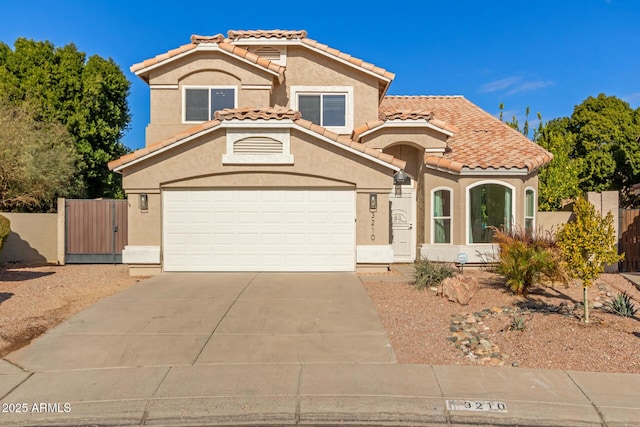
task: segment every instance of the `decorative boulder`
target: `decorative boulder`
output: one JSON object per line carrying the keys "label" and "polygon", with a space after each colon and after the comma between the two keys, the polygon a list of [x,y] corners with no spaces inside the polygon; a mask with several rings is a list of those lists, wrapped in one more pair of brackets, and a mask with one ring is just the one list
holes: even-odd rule
{"label": "decorative boulder", "polygon": [[458,303],[462,305],[467,305],[472,297],[475,293],[477,286],[477,281],[476,277],[464,276],[456,273],[453,277],[444,279],[438,289],[438,294],[443,296],[450,300],[450,301]]}

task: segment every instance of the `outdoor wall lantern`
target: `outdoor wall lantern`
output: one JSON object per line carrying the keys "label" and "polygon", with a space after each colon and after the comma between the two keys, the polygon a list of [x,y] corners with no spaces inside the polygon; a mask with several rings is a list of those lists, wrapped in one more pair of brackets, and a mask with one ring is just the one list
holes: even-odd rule
{"label": "outdoor wall lantern", "polygon": [[146,193],[143,193],[139,194],[139,209],[143,211],[149,210],[148,209],[148,196]]}
{"label": "outdoor wall lantern", "polygon": [[409,177],[408,176],[403,170],[399,170],[394,176],[394,184],[397,185],[401,185],[405,183]]}
{"label": "outdoor wall lantern", "polygon": [[369,196],[369,207],[370,211],[374,211],[377,210],[377,193],[370,193]]}

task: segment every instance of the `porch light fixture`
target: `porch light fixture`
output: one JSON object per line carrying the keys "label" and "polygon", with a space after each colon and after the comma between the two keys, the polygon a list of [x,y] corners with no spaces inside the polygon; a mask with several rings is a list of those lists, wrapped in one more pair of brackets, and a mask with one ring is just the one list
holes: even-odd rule
{"label": "porch light fixture", "polygon": [[395,174],[394,175],[394,184],[397,185],[401,185],[405,183],[409,177],[408,176],[404,171],[405,170],[400,170]]}
{"label": "porch light fixture", "polygon": [[369,196],[369,207],[370,211],[374,211],[377,210],[377,193],[370,193]]}
{"label": "porch light fixture", "polygon": [[148,210],[148,197],[147,193],[143,193],[139,194],[139,208],[141,211],[145,211]]}

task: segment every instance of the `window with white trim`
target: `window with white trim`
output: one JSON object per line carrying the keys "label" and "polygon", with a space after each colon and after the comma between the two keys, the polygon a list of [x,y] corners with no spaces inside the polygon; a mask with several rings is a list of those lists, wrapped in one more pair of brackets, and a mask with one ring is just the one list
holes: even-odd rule
{"label": "window with white trim", "polygon": [[529,188],[525,192],[525,232],[530,234],[534,232],[535,222],[535,194],[534,190]]}
{"label": "window with white trim", "polygon": [[350,133],[353,129],[353,87],[322,87],[300,86],[293,86],[291,89],[291,108],[300,112],[303,119],[307,120],[324,127],[334,132],[343,134]]}
{"label": "window with white trim", "polygon": [[434,191],[433,190],[432,205],[433,244],[451,244],[451,199],[452,201],[451,190],[447,189],[439,189]]}
{"label": "window with white trim", "polygon": [[184,105],[183,109],[184,113],[183,122],[200,122],[212,120],[215,112],[227,108],[235,108],[236,104],[236,87],[185,87],[183,93]]}
{"label": "window with white trim", "polygon": [[346,94],[298,94],[298,107],[303,119],[305,119],[324,127],[344,127],[346,124]]}
{"label": "window with white trim", "polygon": [[497,183],[484,183],[468,189],[469,244],[484,243],[491,243],[493,236],[493,227],[507,232],[511,232],[511,226],[513,222],[513,205],[512,201],[513,193],[513,189],[504,185]]}

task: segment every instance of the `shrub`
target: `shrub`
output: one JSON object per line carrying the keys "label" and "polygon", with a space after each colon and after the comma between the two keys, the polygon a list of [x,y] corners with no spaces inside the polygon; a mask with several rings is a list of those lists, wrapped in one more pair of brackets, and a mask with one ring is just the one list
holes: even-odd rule
{"label": "shrub", "polygon": [[520,228],[515,227],[510,233],[494,228],[493,240],[498,246],[498,252],[495,259],[496,263],[495,271],[505,278],[507,287],[516,294],[526,296],[532,286],[545,281],[557,281],[566,282],[565,276],[562,270],[560,256],[551,232],[543,233],[539,230],[535,233],[528,232]]}
{"label": "shrub", "polygon": [[575,221],[563,225],[557,233],[558,245],[561,250],[564,265],[570,276],[582,280],[583,288],[584,323],[589,323],[589,315],[587,299],[588,288],[592,283],[604,270],[606,265],[617,263],[624,258],[623,254],[619,255],[615,246],[616,241],[613,216],[610,211],[604,217],[596,211],[594,206],[584,198],[579,197],[574,204]]}
{"label": "shrub", "polygon": [[613,298],[609,301],[605,303],[605,308],[612,313],[625,317],[632,317],[637,311],[633,304],[629,295],[625,292],[617,294],[617,297]]}
{"label": "shrub", "polygon": [[515,312],[511,323],[508,329],[511,331],[516,331],[523,332],[526,328],[526,320],[524,315],[519,315]]}
{"label": "shrub", "polygon": [[415,268],[414,285],[420,290],[427,287],[438,286],[444,279],[454,276],[455,268],[448,264],[433,262],[424,258],[415,262]]}
{"label": "shrub", "polygon": [[0,253],[7,238],[10,233],[10,223],[9,219],[1,215],[0,216]]}

